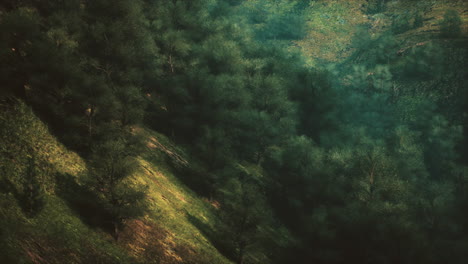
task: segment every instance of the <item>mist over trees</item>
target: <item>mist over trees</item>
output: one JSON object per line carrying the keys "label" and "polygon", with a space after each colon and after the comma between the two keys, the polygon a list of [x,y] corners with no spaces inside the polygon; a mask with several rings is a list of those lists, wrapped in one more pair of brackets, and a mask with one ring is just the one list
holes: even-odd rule
{"label": "mist over trees", "polygon": [[[185,170],[187,184],[201,195],[221,202],[221,225],[215,228],[213,239],[235,263],[255,263],[256,251],[268,251],[276,263],[464,263],[468,239],[468,89],[466,83],[467,40],[458,11],[448,9],[439,23],[438,36],[409,45],[401,35],[422,27],[425,22],[422,12],[395,13],[388,27],[377,33],[368,25],[363,25],[352,38],[349,55],[344,61],[309,67],[295,41],[303,39],[308,31],[307,11],[317,1],[254,0],[250,1],[178,0],[98,0],[24,1],[8,0],[0,4],[0,70],[1,107],[20,98],[41,117],[64,144],[86,158],[89,169],[85,188],[99,197],[98,205],[110,215],[116,240],[127,219],[140,217],[145,211],[145,188],[127,181],[137,165],[135,159],[144,145],[134,132],[137,127],[144,126],[163,133],[188,150],[199,167]],[[259,234],[265,222],[280,222],[291,230],[299,242],[291,248],[271,249]],[[25,209],[32,216],[42,205],[40,184],[32,156],[27,162],[23,186]],[[362,12],[370,16],[388,12],[390,1],[369,1],[362,5]],[[8,132],[1,132],[1,139],[8,143]],[[1,165],[1,174],[7,174],[9,167]],[[244,167],[253,167],[260,173],[250,173]],[[14,153],[2,146],[2,153]]]}

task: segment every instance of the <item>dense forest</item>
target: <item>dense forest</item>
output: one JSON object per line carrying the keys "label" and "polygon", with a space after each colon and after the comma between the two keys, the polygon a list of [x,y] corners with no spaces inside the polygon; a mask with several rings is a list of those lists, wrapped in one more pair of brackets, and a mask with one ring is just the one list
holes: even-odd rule
{"label": "dense forest", "polygon": [[2,0],[0,4],[0,263],[238,263],[332,263],[466,263],[468,256],[468,5],[465,1],[419,0],[71,0]]}

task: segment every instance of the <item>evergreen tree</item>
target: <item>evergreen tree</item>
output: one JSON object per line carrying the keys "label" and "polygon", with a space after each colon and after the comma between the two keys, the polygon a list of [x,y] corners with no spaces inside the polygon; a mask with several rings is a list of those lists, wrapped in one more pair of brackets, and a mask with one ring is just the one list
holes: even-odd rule
{"label": "evergreen tree", "polygon": [[[410,18],[411,18],[409,13],[405,13],[403,14],[393,18],[391,27],[394,34],[400,34],[405,32],[411,29]],[[420,21],[418,21],[418,23],[423,23]],[[416,19],[414,23],[415,25],[416,23]]]}
{"label": "evergreen tree", "polygon": [[367,0],[366,9],[366,13],[371,14],[373,14],[385,12],[386,8],[387,0]]}
{"label": "evergreen tree", "polygon": [[223,235],[223,241],[226,237],[228,240],[224,242],[232,253],[236,263],[241,264],[248,262],[246,257],[253,250],[253,246],[258,243],[260,234],[259,229],[260,225],[264,223],[269,216],[267,210],[264,198],[260,189],[253,176],[248,173],[240,164],[238,168],[234,168],[230,179],[222,190],[223,195],[221,217],[223,223],[220,230]]}
{"label": "evergreen tree", "polygon": [[247,18],[247,23],[253,27],[255,35],[260,41],[289,41],[303,38],[306,33],[306,20],[303,12],[308,5],[308,1],[269,1],[256,0],[252,1],[245,1],[237,11]]}
{"label": "evergreen tree", "polygon": [[443,19],[440,23],[440,36],[444,38],[451,38],[458,37],[461,33],[461,26],[462,22],[460,17],[457,11],[455,10],[447,10],[444,15]]}
{"label": "evergreen tree", "polygon": [[[440,24],[442,41],[411,39],[401,41],[398,35],[422,26],[424,21],[422,13],[397,12],[399,5],[385,0],[355,1],[364,4],[365,19],[394,18],[388,32],[366,23],[358,29],[349,48],[351,56],[335,65],[319,65],[327,71],[306,67],[302,54],[292,51],[291,42],[305,37],[309,9],[323,4],[319,1],[259,0],[244,1],[182,0],[116,0],[56,0],[52,1],[8,0],[0,5],[0,107],[9,115],[1,115],[1,172],[4,196],[13,193],[28,216],[33,216],[41,210],[45,200],[39,163],[29,149],[28,119],[15,122],[12,114],[24,111],[14,106],[15,96],[27,103],[67,146],[79,151],[88,162],[87,186],[99,197],[98,204],[109,217],[116,240],[125,221],[145,214],[145,188],[132,185],[131,177],[139,164],[135,158],[142,145],[133,129],[142,121],[180,143],[193,158],[190,180],[202,194],[221,201],[220,220],[216,230],[223,240],[219,243],[237,263],[255,262],[255,252],[263,247],[260,238],[268,221],[273,219],[270,208],[300,241],[297,253],[285,262],[322,263],[461,263],[468,243],[466,151],[463,144],[467,142],[466,90],[463,85],[466,52],[461,37],[462,20],[456,10],[448,10]],[[415,0],[418,10],[425,13],[436,4]],[[337,25],[348,23],[340,17]],[[27,165],[17,169],[16,163]],[[342,7],[338,1],[332,7]],[[253,176],[253,170],[263,174]]]}
{"label": "evergreen tree", "polygon": [[23,209],[28,216],[34,216],[43,208],[44,204],[44,193],[39,179],[38,178],[39,176],[37,168],[36,159],[34,155],[31,157],[29,157],[27,167],[22,182],[22,186],[23,190],[20,198],[20,202],[22,205]]}
{"label": "evergreen tree", "polygon": [[3,15],[0,24],[0,30],[1,48],[0,57],[3,62],[0,73],[0,79],[2,92],[1,95],[14,95],[20,98],[26,99],[26,87],[28,87],[31,75],[35,74],[39,61],[34,61],[34,56],[37,56],[40,51],[45,51],[44,43],[45,41],[40,31],[40,17],[36,10],[22,7],[11,11]]}
{"label": "evergreen tree", "polygon": [[413,28],[417,28],[422,27],[424,23],[424,19],[423,15],[419,12],[418,12],[414,15]]}
{"label": "evergreen tree", "polygon": [[90,175],[87,183],[89,187],[101,197],[101,206],[111,215],[111,223],[114,229],[113,234],[115,239],[118,240],[120,231],[126,220],[142,216],[145,212],[145,206],[144,202],[145,194],[145,189],[141,186],[129,186],[128,180],[137,167],[136,161],[132,157],[131,146],[128,141],[123,138],[116,137],[116,138],[108,140],[95,147],[92,155]]}

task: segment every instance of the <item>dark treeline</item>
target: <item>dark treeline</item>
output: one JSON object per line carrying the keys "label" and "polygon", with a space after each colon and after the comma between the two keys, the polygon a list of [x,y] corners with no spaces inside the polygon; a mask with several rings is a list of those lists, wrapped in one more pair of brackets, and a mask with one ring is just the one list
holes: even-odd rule
{"label": "dark treeline", "polygon": [[[279,221],[289,227],[299,240],[298,245],[267,253],[280,263],[463,263],[468,245],[468,171],[467,132],[466,39],[460,31],[460,17],[449,10],[441,23],[441,34],[431,41],[403,49],[397,35],[422,25],[421,14],[407,14],[405,19],[396,19],[390,29],[377,36],[371,36],[365,26],[357,33],[352,43],[353,54],[345,61],[325,70],[307,67],[300,53],[285,48],[294,40],[302,38],[307,30],[303,11],[310,1],[114,0],[55,0],[51,1],[5,0],[0,6],[0,85],[4,103],[19,98],[32,107],[65,145],[81,154],[88,162],[90,174],[86,182],[90,191],[97,193],[112,222],[116,240],[125,219],[140,216],[144,210],[144,189],[131,189],[122,183],[135,167],[133,158],[141,151],[142,141],[133,133],[136,126],[145,126],[165,134],[189,150],[196,166],[181,171],[186,182],[201,195],[218,200],[225,205],[220,215],[222,222],[214,239],[230,258],[239,263],[254,263],[254,250],[269,250],[258,231],[262,223]],[[387,1],[368,1],[367,10],[369,14],[384,12]],[[262,176],[254,175],[244,167],[255,166]]]}

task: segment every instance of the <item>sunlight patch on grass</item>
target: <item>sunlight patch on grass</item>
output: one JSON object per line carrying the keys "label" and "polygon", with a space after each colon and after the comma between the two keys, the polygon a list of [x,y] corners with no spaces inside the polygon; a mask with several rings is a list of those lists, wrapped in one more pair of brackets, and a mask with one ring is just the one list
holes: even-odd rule
{"label": "sunlight patch on grass", "polygon": [[[175,244],[185,244],[197,252],[204,252],[219,263],[231,263],[215,249],[208,239],[187,217],[188,213],[200,219],[208,226],[214,226],[217,219],[213,213],[214,209],[210,203],[206,202],[197,195],[180,181],[162,162],[151,162],[140,157],[138,160],[140,168],[133,177],[133,184],[142,184],[148,186],[147,198],[150,203],[151,211],[148,216],[151,220],[167,229],[171,238]],[[153,152],[158,152],[176,159],[176,162],[181,162],[188,165],[187,160],[180,154],[180,150],[172,148],[172,144],[163,136],[155,132],[145,131],[148,141],[148,151]],[[157,141],[157,148],[153,147],[156,143]],[[169,250],[168,254],[172,254]]]}

